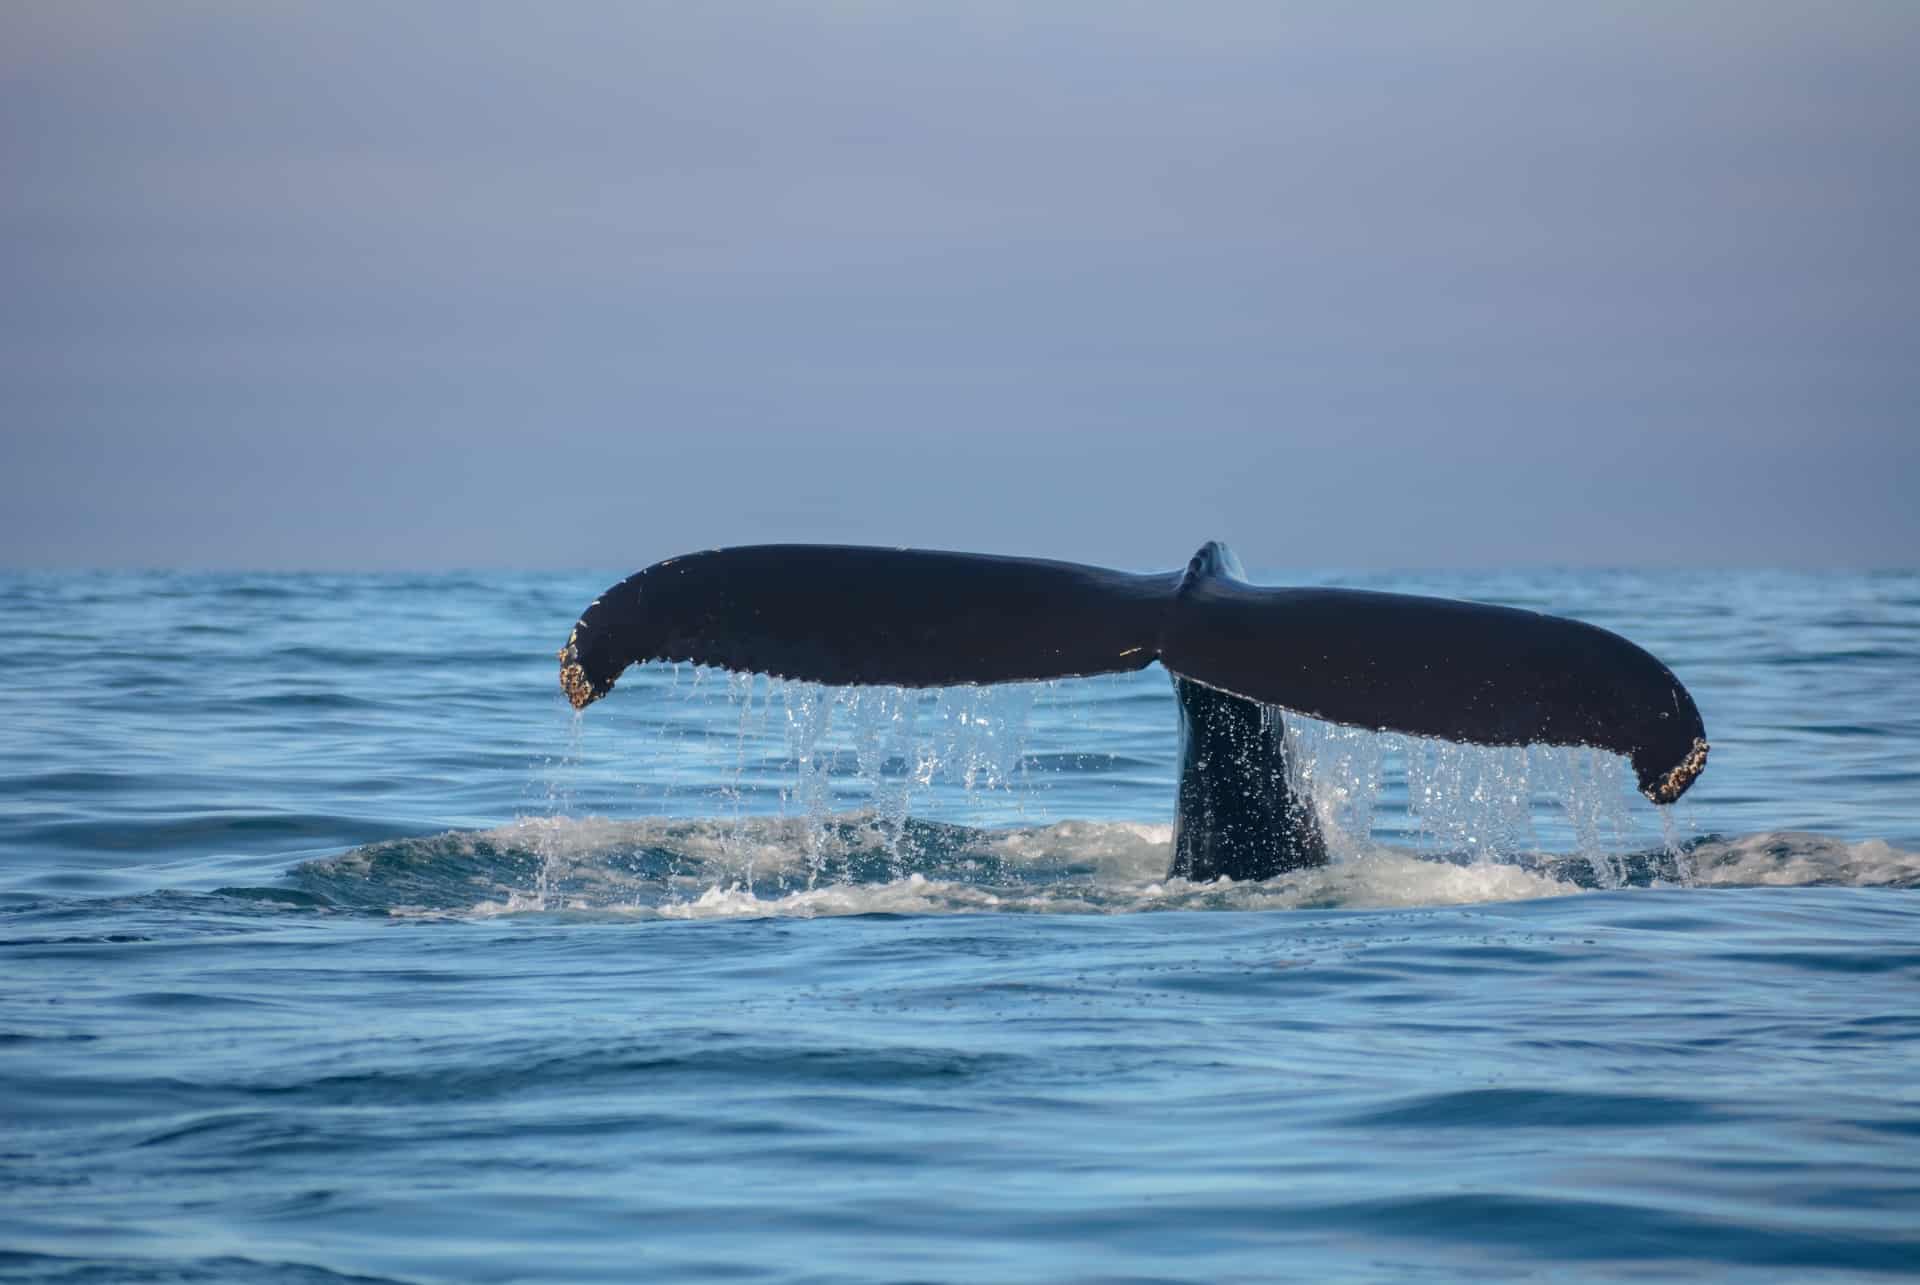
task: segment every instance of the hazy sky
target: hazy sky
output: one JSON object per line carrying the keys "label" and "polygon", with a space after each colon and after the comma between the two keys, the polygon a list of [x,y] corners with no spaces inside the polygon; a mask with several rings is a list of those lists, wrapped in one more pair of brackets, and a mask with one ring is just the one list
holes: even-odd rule
{"label": "hazy sky", "polygon": [[1917,565],[1920,559],[1920,3],[1126,3],[1111,1],[550,4],[9,0],[0,9],[0,566],[628,567],[700,546],[782,539],[925,544],[1172,567],[1205,537],[1224,536],[1256,567],[1562,564]]}

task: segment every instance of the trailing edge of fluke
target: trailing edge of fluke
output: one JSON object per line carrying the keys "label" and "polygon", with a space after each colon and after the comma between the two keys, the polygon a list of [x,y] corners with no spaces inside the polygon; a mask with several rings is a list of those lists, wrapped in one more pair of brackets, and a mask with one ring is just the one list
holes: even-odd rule
{"label": "trailing edge of fluke", "polygon": [[1209,542],[1182,571],[1143,575],[1057,561],[920,550],[818,545],[765,545],[713,550],[660,561],[610,588],[585,610],[560,654],[562,688],[577,709],[605,695],[628,665],[648,660],[683,661],[827,684],[925,686],[998,683],[1138,670],[1158,659],[1174,675],[1223,694],[1341,724],[1489,745],[1590,745],[1629,757],[1644,795],[1663,805],[1680,797],[1704,768],[1708,747],[1695,701],[1667,666],[1627,639],[1593,625],[1525,610],[1443,599],[1337,588],[1269,588],[1246,584],[1226,547]]}

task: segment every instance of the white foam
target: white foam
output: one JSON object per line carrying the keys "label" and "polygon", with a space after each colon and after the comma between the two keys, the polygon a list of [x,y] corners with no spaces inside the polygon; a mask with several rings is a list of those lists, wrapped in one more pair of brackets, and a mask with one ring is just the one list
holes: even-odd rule
{"label": "white foam", "polygon": [[1920,856],[1878,840],[1852,841],[1790,831],[1700,842],[1683,854],[1592,857],[1531,853],[1444,857],[1376,843],[1332,826],[1336,809],[1327,808],[1330,864],[1252,883],[1169,879],[1173,827],[1143,822],[1077,820],[986,830],[893,819],[873,809],[814,817],[661,818],[529,817],[492,829],[376,844],[308,865],[320,876],[357,882],[367,895],[347,897],[350,904],[381,905],[383,884],[393,892],[389,913],[491,915],[548,912],[683,919],[901,914],[1032,913],[1129,913],[1173,909],[1390,908],[1466,904],[1579,894],[1589,888],[1653,882],[1662,886],[1818,885],[1920,887]]}
{"label": "white foam", "polygon": [[[1259,882],[1199,882],[1165,877],[1173,843],[1171,826],[1131,822],[1070,821],[1013,830],[942,832],[954,845],[929,859],[932,870],[876,880],[841,880],[791,887],[791,877],[808,872],[814,849],[842,857],[872,854],[892,833],[873,813],[833,816],[820,833],[809,835],[803,818],[752,818],[742,822],[539,818],[468,836],[469,851],[479,842],[540,852],[546,865],[540,893],[505,891],[471,905],[465,913],[483,916],[558,911],[675,919],[778,917],[810,918],[860,914],[1123,913],[1178,909],[1259,910],[1335,906],[1369,908],[1462,904],[1573,894],[1578,885],[1510,865],[1484,861],[1464,865],[1347,841],[1343,856],[1328,865]],[[671,850],[686,868],[671,878],[635,874],[626,859],[639,850]]]}
{"label": "white foam", "polygon": [[989,843],[993,853],[1015,863],[1055,862],[1093,866],[1102,877],[1114,880],[1149,880],[1166,872],[1172,858],[1173,826],[1131,822],[1062,821],[1050,825],[996,832]]}

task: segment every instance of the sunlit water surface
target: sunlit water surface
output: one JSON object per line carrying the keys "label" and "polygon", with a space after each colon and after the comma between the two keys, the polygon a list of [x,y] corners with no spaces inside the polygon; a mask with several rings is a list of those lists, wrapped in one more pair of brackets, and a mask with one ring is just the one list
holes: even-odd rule
{"label": "sunlit water surface", "polygon": [[1920,1272],[1920,575],[1568,573],[1260,578],[1446,594],[1569,613],[1627,633],[1667,660],[1696,694],[1715,747],[1707,774],[1670,817],[1639,801],[1620,762],[1581,750],[1476,750],[1292,721],[1293,748],[1337,852],[1330,867],[1248,886],[1168,880],[1175,716],[1164,673],[947,692],[841,691],[652,666],[577,719],[557,694],[553,650],[614,571],[589,576],[301,577],[138,575],[0,576],[0,756],[0,1280],[68,1281],[961,1280],[1855,1277]]}

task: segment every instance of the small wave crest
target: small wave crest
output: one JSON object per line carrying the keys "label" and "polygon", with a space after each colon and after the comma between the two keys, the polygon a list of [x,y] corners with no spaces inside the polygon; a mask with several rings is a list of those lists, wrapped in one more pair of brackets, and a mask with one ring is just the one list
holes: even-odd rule
{"label": "small wave crest", "polygon": [[1878,841],[1849,842],[1817,835],[1783,833],[1697,840],[1683,848],[1615,857],[1602,869],[1586,857],[1526,854],[1504,862],[1463,854],[1432,854],[1347,842],[1333,863],[1256,883],[1168,879],[1172,827],[1134,822],[1066,821],[1031,828],[985,829],[909,819],[895,826],[870,810],[823,818],[674,819],[526,818],[501,827],[385,841],[300,865],[291,875],[301,895],[334,907],[400,915],[563,913],[678,919],[956,913],[1123,913],[1170,909],[1378,908],[1462,904],[1567,895],[1598,887],[1808,885],[1920,887],[1920,856]]}
{"label": "small wave crest", "polygon": [[1853,842],[1817,834],[1797,832],[1770,832],[1736,838],[1708,837],[1693,845],[1690,854],[1695,870],[1694,883],[1717,886],[1838,886],[1920,888],[1920,853],[1905,851],[1878,839]]}

